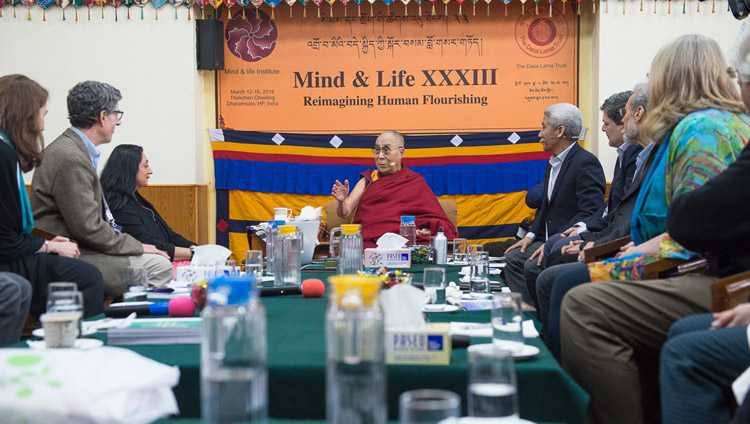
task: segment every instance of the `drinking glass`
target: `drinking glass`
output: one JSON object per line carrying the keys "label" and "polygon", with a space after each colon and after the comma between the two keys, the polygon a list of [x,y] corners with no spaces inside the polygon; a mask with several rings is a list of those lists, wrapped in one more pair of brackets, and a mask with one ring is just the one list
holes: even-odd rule
{"label": "drinking glass", "polygon": [[517,353],[523,349],[524,343],[522,328],[523,317],[521,293],[495,293],[493,296],[493,305],[491,313],[491,320],[493,331],[493,344],[498,348]]}
{"label": "drinking glass", "polygon": [[124,271],[124,284],[126,289],[124,293],[124,301],[147,301],[148,285],[148,276],[147,269],[142,266],[127,266]]}
{"label": "drinking glass", "polygon": [[474,244],[472,245],[468,245],[467,250],[467,254],[470,261],[471,256],[477,252],[479,252],[483,251],[483,245],[480,245]]}
{"label": "drinking glass", "polygon": [[463,238],[455,238],[453,241],[453,256],[454,264],[461,265],[467,265],[467,239]]}
{"label": "drinking glass", "polygon": [[245,269],[246,275],[253,275],[256,277],[256,281],[260,283],[262,278],[263,272],[263,255],[261,250],[246,250]]}
{"label": "drinking glass", "polygon": [[482,349],[468,352],[469,370],[468,403],[468,413],[471,417],[494,418],[503,418],[514,423],[518,418],[517,385],[513,358],[509,351],[494,348],[492,349]]}
{"label": "drinking glass", "polygon": [[77,291],[77,283],[71,282],[53,282],[48,284],[47,305],[46,305],[48,310],[50,306],[50,302],[51,294],[55,292],[62,291]]}
{"label": "drinking glass", "polygon": [[55,291],[49,295],[48,302],[47,312],[40,317],[45,334],[45,342],[48,348],[65,348],[72,347],[76,339],[80,332],[80,324],[83,314],[83,297],[81,291]]}
{"label": "drinking glass", "polygon": [[430,389],[422,389],[404,392],[399,396],[400,424],[436,424],[447,418],[460,418],[460,399],[459,395],[451,391]]}
{"label": "drinking glass", "polygon": [[446,302],[445,291],[445,268],[425,268],[423,274],[423,283],[426,299],[425,310],[433,310],[435,311],[444,310]]}
{"label": "drinking glass", "polygon": [[224,276],[229,277],[237,277],[240,273],[240,269],[236,266],[236,262],[232,259],[224,261],[217,262],[216,266],[216,270],[215,274],[216,278]]}
{"label": "drinking glass", "polygon": [[490,291],[489,268],[489,252],[479,251],[473,254],[470,259],[470,293],[474,298],[489,297],[491,290]]}

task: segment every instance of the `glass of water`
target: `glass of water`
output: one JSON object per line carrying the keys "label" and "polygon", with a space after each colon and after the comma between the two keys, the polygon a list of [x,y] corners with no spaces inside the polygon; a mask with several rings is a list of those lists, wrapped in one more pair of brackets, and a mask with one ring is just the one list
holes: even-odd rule
{"label": "glass of water", "polygon": [[458,264],[467,265],[467,239],[463,238],[455,238],[453,241],[453,256],[454,264],[460,265]]}
{"label": "glass of water", "polygon": [[491,320],[493,331],[493,344],[498,348],[510,351],[514,353],[520,352],[524,346],[524,340],[522,328],[523,316],[521,293],[495,293],[493,296],[493,304],[491,314]]}
{"label": "glass of water", "polygon": [[215,274],[216,278],[223,277],[237,277],[240,273],[240,269],[236,266],[236,262],[230,259],[225,261],[220,261],[216,263],[216,267]]}
{"label": "glass of water", "polygon": [[445,289],[445,268],[425,268],[423,274],[423,282],[426,299],[425,310],[439,311],[444,309],[446,304]]}
{"label": "glass of water", "polygon": [[263,272],[263,255],[261,250],[246,250],[245,269],[246,275],[253,275],[256,277],[256,281],[260,284]]}
{"label": "glass of water", "polygon": [[490,288],[489,269],[489,252],[481,251],[477,251],[470,257],[470,294],[475,298],[485,298],[489,297],[491,292]]}
{"label": "glass of water", "polygon": [[47,305],[46,305],[48,310],[50,307],[50,299],[52,298],[52,294],[59,291],[77,291],[77,283],[71,282],[52,282],[48,284]]}
{"label": "glass of water", "polygon": [[447,418],[459,418],[461,402],[459,395],[451,391],[430,389],[422,389],[404,392],[399,396],[399,420],[400,424],[436,424]]}
{"label": "glass of water", "polygon": [[[510,422],[515,422],[518,418],[517,384],[513,357],[508,351],[494,348],[492,349],[482,349],[468,352],[469,370],[468,403],[468,414],[472,417],[492,418],[496,419],[503,418]],[[494,420],[492,422],[504,422]]]}

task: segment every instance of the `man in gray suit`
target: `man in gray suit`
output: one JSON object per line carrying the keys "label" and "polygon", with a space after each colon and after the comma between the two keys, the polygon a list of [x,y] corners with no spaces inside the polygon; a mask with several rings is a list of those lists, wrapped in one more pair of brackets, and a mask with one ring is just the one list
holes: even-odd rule
{"label": "man in gray suit", "polygon": [[121,96],[120,91],[108,84],[92,81],[86,81],[78,84],[70,90],[67,99],[70,127],[44,150],[44,161],[35,171],[32,182],[30,202],[32,207],[36,227],[75,240],[79,245],[80,259],[90,263],[100,270],[104,278],[104,294],[118,296],[124,293],[124,269],[128,266],[147,267],[150,284],[157,286],[165,285],[172,278],[173,269],[166,253],[151,245],[141,243],[131,236],[121,232],[106,204],[97,173],[100,146],[111,142],[115,129],[120,123],[123,113],[117,109]]}

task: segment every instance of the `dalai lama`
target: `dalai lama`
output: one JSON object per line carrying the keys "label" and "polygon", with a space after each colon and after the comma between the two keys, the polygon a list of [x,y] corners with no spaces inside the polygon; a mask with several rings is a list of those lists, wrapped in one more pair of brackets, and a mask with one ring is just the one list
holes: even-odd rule
{"label": "dalai lama", "polygon": [[418,244],[429,244],[431,235],[436,233],[441,226],[449,241],[458,236],[457,229],[447,217],[437,199],[423,177],[402,165],[404,154],[404,138],[397,131],[386,131],[377,138],[372,149],[377,170],[369,170],[360,174],[360,179],[349,195],[349,180],[342,183],[336,179],[331,193],[337,199],[337,214],[342,218],[347,216],[356,208],[353,223],[362,224],[362,235],[365,248],[374,247],[378,238],[387,232],[399,233],[400,216],[415,216]]}

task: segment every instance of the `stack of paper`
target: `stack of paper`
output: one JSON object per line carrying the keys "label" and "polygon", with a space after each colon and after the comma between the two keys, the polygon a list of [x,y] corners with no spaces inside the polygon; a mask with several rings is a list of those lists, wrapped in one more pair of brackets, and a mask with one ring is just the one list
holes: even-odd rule
{"label": "stack of paper", "polygon": [[160,318],[158,319],[136,319],[126,327],[122,328],[112,328],[107,331],[108,337],[108,344],[113,345],[136,345],[159,344],[195,344],[200,343],[201,322],[201,318]]}

